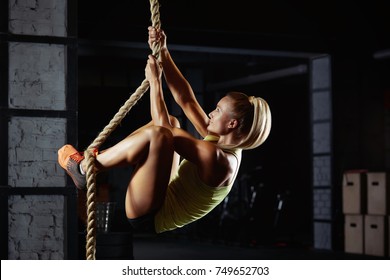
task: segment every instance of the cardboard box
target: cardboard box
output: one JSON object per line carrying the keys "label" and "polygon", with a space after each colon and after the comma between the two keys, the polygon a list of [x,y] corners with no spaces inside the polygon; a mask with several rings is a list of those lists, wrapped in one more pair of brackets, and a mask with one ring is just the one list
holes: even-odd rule
{"label": "cardboard box", "polygon": [[343,214],[366,214],[366,204],[367,200],[366,196],[367,182],[366,170],[356,170],[354,171],[348,171],[344,172],[343,177],[342,189],[343,199]]}
{"label": "cardboard box", "polygon": [[345,215],[344,224],[344,244],[345,252],[349,253],[362,254],[364,253],[364,232],[363,219],[363,215]]}
{"label": "cardboard box", "polygon": [[389,186],[389,181],[385,172],[368,172],[367,175],[367,214],[372,215],[387,215],[389,208],[389,193],[390,195]]}
{"label": "cardboard box", "polygon": [[364,251],[366,255],[385,256],[387,252],[386,244],[386,237],[385,233],[386,227],[386,216],[374,215],[364,215]]}

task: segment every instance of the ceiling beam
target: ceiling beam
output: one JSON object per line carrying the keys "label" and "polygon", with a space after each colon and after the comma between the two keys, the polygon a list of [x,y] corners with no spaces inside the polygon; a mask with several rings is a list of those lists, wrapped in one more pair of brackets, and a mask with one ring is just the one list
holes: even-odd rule
{"label": "ceiling beam", "polygon": [[[172,51],[196,53],[218,54],[239,55],[246,55],[262,57],[296,58],[309,59],[320,55],[320,53],[303,52],[285,51],[264,50],[258,49],[227,48],[220,47],[204,46],[187,45],[173,44],[169,44],[169,50]],[[79,40],[79,54],[84,56],[95,55],[104,50],[107,52],[112,52],[114,48],[129,49],[136,49],[145,51],[149,50],[147,43],[118,41],[105,41],[83,40]]]}
{"label": "ceiling beam", "polygon": [[390,58],[390,49],[384,49],[386,50],[381,50],[376,52],[373,54],[373,58],[376,59],[380,60],[382,59],[386,59]]}
{"label": "ceiling beam", "polygon": [[249,85],[257,83],[286,77],[290,76],[306,74],[308,70],[307,65],[303,64],[295,66],[277,70],[259,74],[246,76],[246,77],[220,82],[215,83],[211,83],[206,86],[206,91],[215,91],[234,87],[241,86]]}

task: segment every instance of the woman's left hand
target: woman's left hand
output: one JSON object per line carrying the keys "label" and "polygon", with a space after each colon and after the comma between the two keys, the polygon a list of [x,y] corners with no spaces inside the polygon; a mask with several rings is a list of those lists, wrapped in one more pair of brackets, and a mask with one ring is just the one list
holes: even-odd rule
{"label": "woman's left hand", "polygon": [[156,80],[160,80],[162,75],[162,69],[161,65],[153,55],[149,55],[148,57],[147,64],[145,70],[145,75],[146,79],[150,82],[152,82]]}

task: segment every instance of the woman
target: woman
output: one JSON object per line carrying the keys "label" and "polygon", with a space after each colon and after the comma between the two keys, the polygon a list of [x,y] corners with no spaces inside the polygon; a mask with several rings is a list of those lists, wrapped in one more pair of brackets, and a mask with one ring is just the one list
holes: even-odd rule
{"label": "woman", "polygon": [[[269,134],[271,126],[271,115],[267,103],[261,98],[249,97],[243,93],[235,92],[229,93],[219,101],[215,109],[208,116],[201,107],[190,85],[173,62],[166,44],[166,36],[163,31],[149,27],[149,44],[161,43],[161,53],[159,62],[150,54],[145,70],[145,75],[150,85],[150,109],[152,121],[134,132],[114,146],[96,155],[96,173],[120,166],[131,165],[135,167],[126,192],[125,207],[127,217],[134,228],[151,230],[158,233],[181,227],[206,215],[227,196],[237,175],[241,160],[241,150],[255,148],[264,142]],[[84,156],[70,145],[66,145],[59,150],[59,163],[72,178],[78,188],[85,189],[86,181],[84,172],[85,166]],[[177,119],[169,115],[163,96],[161,76],[162,72],[174,98],[198,132],[204,139],[200,140],[181,129]],[[179,165],[180,156],[184,159]]]}

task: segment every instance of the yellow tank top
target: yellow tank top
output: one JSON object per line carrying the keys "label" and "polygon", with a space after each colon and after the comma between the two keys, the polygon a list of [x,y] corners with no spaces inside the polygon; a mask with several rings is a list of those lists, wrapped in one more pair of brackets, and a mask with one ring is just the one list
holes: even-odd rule
{"label": "yellow tank top", "polygon": [[[155,231],[159,233],[181,227],[201,218],[214,209],[229,193],[233,185],[238,172],[241,160],[241,149],[222,149],[226,152],[233,154],[238,159],[238,166],[233,179],[229,185],[218,187],[211,187],[207,185],[199,178],[196,165],[184,159],[180,164],[177,174],[173,177],[168,186],[165,201],[155,216]],[[219,139],[214,136],[205,136],[204,141],[215,141]]]}

